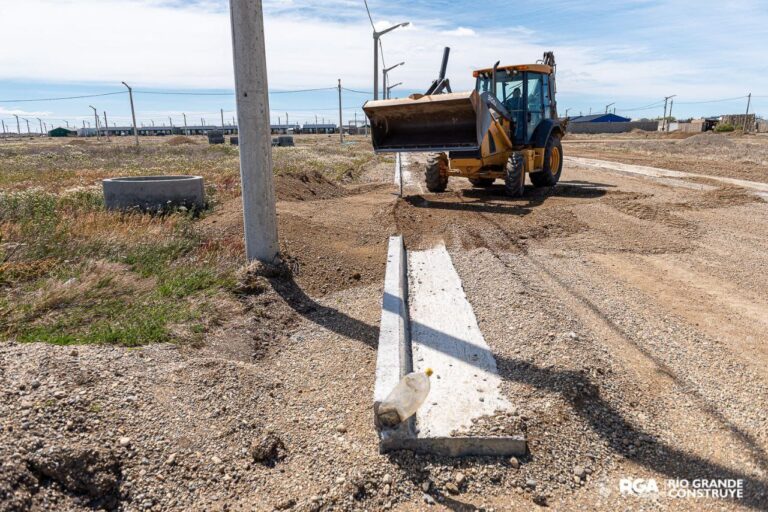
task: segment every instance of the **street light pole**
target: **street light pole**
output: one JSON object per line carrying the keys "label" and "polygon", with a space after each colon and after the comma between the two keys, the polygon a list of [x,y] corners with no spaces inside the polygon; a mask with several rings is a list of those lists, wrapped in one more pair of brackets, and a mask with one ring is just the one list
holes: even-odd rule
{"label": "street light pole", "polygon": [[611,103],[611,104],[606,105],[605,109],[605,113],[607,114],[609,110],[610,107],[614,105],[615,105],[615,103]]}
{"label": "street light pole", "polygon": [[136,120],[134,104],[132,92],[132,89],[127,83],[123,82],[122,83],[128,90],[129,94],[132,117],[133,128],[135,140],[135,144],[138,148],[139,144],[138,133]]}
{"label": "street light pole", "polygon": [[240,169],[244,219],[246,256],[249,261],[256,260],[266,263],[274,263],[279,260],[279,251],[273,175],[273,169],[269,113],[268,81],[266,62],[262,3],[250,0],[230,0],[230,7],[237,107],[237,116],[239,123]]}
{"label": "street light pole", "polygon": [[380,37],[389,32],[398,28],[408,26],[410,22],[404,22],[381,31],[374,31],[373,34],[374,69],[373,80],[374,101],[378,99],[378,62],[379,40]]}
{"label": "street light pole", "polygon": [[382,72],[382,83],[383,91],[385,92],[383,100],[384,99],[388,99],[388,95],[386,94],[387,88],[387,82],[388,72],[399,66],[404,65],[405,62],[401,62],[399,63],[394,65],[388,68],[383,69]]}
{"label": "street light pole", "polygon": [[390,96],[390,91],[394,88],[398,86],[402,85],[402,81],[391,86],[387,87],[385,92],[386,96],[386,98],[389,98]]}

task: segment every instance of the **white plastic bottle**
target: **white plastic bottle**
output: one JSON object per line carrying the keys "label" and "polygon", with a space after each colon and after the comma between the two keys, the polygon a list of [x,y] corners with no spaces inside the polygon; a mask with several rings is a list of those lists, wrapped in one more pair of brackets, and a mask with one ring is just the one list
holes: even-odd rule
{"label": "white plastic bottle", "polygon": [[377,417],[380,424],[386,427],[394,427],[411,417],[424,402],[430,390],[430,377],[433,372],[431,368],[427,368],[424,372],[413,372],[405,375],[378,408]]}

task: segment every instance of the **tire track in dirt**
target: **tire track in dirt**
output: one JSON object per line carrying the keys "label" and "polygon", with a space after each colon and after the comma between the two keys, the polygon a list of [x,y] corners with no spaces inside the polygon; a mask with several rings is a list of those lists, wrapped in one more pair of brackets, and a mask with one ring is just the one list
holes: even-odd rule
{"label": "tire track in dirt", "polygon": [[[591,301],[571,283],[550,268],[547,260],[523,247],[522,256],[539,275],[551,295],[559,297],[584,325],[589,327],[625,368],[635,373],[644,388],[674,399],[664,401],[670,406],[668,411],[677,417],[675,430],[683,436],[687,430],[686,425],[692,426],[714,421],[718,426],[718,431],[707,437],[708,443],[726,450],[733,447],[734,441],[752,455],[752,461],[763,473],[768,467],[768,461],[763,444],[750,432],[732,422],[726,415],[713,405],[709,397],[699,392],[702,382],[687,378],[678,365],[672,365],[647,347],[639,344],[597,304]],[[691,471],[705,472],[712,475],[725,473],[745,478],[760,492],[765,493],[766,483],[756,479],[749,479],[747,474],[728,467],[728,460],[712,461],[709,452],[703,455],[694,455],[669,444],[662,444],[664,452],[673,455],[674,464],[656,461],[646,461],[650,466],[669,477],[680,477],[678,465]],[[505,228],[487,214],[475,211],[475,217],[499,230],[497,236],[511,237]],[[487,249],[501,262],[506,262],[505,255],[491,244],[486,244]],[[694,416],[702,415],[709,420],[701,418],[691,419],[690,405],[694,406],[697,412]],[[764,503],[765,497],[758,494],[751,506]],[[729,379],[721,374],[717,376],[724,382]]]}

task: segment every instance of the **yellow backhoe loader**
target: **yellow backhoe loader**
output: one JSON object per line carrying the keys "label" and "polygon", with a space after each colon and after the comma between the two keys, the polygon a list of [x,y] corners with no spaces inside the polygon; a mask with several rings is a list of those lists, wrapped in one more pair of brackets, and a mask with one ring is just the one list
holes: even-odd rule
{"label": "yellow backhoe loader", "polygon": [[475,90],[452,93],[449,81],[445,76],[450,48],[445,48],[439,77],[424,95],[415,94],[403,99],[368,101],[363,108],[371,124],[372,141],[375,152],[431,152],[426,169],[426,186],[432,193],[445,191],[450,176],[467,177],[475,187],[489,187],[497,179],[504,180],[506,194],[517,197],[523,194],[526,172],[534,187],[551,187],[557,183],[562,171],[563,157],[561,140],[566,130],[567,120],[560,120],[557,114],[555,77],[556,69],[554,54],[549,51],[535,64],[500,66],[498,61],[493,67],[474,71]]}

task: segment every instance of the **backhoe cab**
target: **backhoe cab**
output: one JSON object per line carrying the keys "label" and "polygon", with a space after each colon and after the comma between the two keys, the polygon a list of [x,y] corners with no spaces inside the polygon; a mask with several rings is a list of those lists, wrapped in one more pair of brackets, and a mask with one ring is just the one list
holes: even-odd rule
{"label": "backhoe cab", "polygon": [[373,147],[376,152],[431,152],[426,169],[426,187],[433,192],[445,191],[450,176],[467,177],[474,186],[485,187],[492,185],[496,179],[504,180],[506,193],[512,197],[523,194],[526,172],[535,188],[553,186],[559,181],[562,169],[562,147],[560,141],[565,132],[566,123],[560,121],[557,115],[555,77],[556,66],[553,53],[547,52],[538,64],[499,66],[475,71],[476,87],[473,91],[452,93],[445,73],[449,48],[445,49],[440,76],[424,95],[412,95],[405,99],[367,102],[363,108],[371,123]]}

